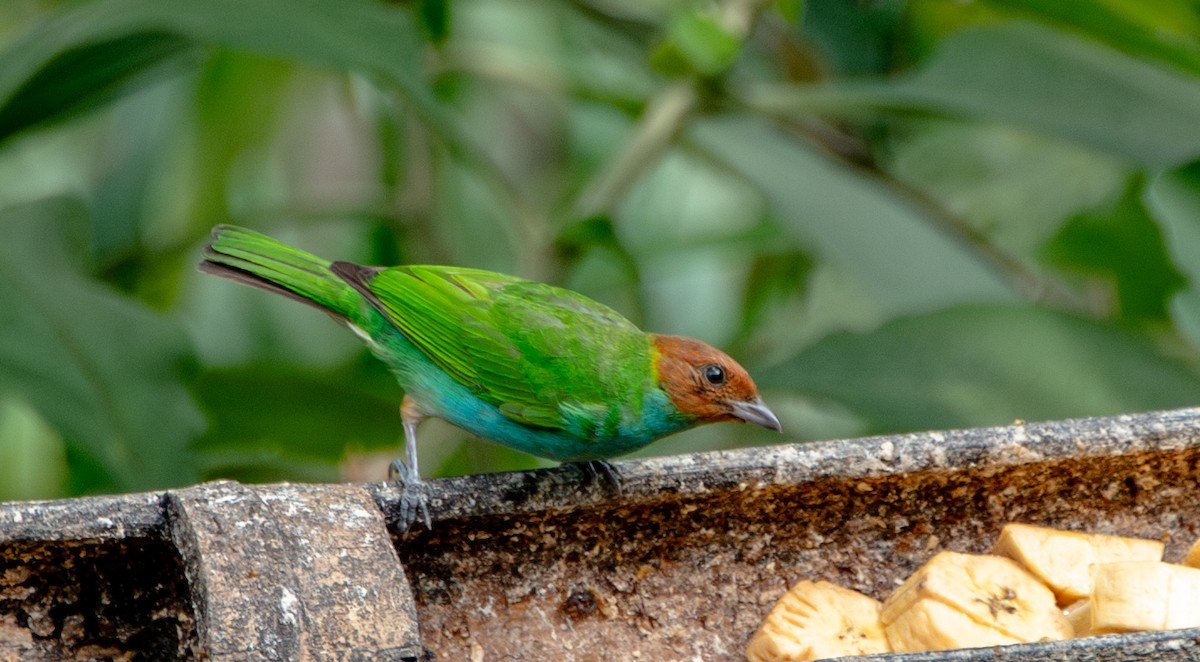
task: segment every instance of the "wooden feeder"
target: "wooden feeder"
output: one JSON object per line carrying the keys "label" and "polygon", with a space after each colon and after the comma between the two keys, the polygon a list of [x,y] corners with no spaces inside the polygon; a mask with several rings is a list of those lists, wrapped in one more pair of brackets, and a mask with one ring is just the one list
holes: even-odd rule
{"label": "wooden feeder", "polygon": [[[615,463],[624,481],[620,496],[574,467],[431,481],[433,528],[399,536],[392,527],[399,495],[392,485],[244,485],[226,481],[151,494],[0,504],[0,660],[117,659],[310,660],[742,660],[745,645],[777,598],[799,578],[825,579],[881,598],[939,549],[987,552],[1003,524],[1010,521],[1165,540],[1167,560],[1177,560],[1200,533],[1200,409],[760,448]],[[1200,657],[1200,628],[946,652],[880,656],[880,660],[1114,660]]]}

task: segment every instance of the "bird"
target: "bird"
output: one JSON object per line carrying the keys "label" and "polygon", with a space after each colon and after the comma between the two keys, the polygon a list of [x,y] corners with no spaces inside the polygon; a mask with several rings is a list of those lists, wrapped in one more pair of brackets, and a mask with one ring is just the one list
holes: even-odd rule
{"label": "bird", "polygon": [[749,373],[726,353],[700,340],[645,332],[610,307],[567,289],[494,272],[458,266],[410,265],[379,267],[323,259],[247,228],[225,224],[214,227],[198,270],[288,297],[321,310],[356,334],[391,370],[404,392],[399,408],[405,443],[404,459],[393,462],[388,475],[401,486],[399,526],[405,531],[419,518],[431,529],[427,499],[417,463],[417,428],[423,420],[436,416],[478,437],[536,456],[563,462],[597,463],[612,480],[612,468],[603,461],[637,450],[662,437],[702,424],[726,421],[748,422],[779,432],[781,422],[766,405]]}

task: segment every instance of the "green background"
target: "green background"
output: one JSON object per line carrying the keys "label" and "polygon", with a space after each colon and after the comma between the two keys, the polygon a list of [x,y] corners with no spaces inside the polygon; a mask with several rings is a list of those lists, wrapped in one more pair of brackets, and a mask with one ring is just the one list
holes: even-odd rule
{"label": "green background", "polygon": [[[715,425],[660,441],[639,454],[665,454],[802,440],[1137,411],[1200,404],[1200,4],[1194,0],[1062,0],[689,2],[486,0],[375,2],[363,0],[11,0],[0,5],[0,499],[162,488],[220,476],[248,480],[378,480],[399,446],[398,387],[353,336],[311,309],[195,272],[199,250],[215,223],[245,224],[327,257],[377,264],[442,263],[488,268],[564,285],[610,304],[649,330],[692,335],[723,347],[749,367],[785,425],[783,437],[748,426]],[[422,429],[422,464],[431,476],[528,467],[541,463],[432,422]]]}

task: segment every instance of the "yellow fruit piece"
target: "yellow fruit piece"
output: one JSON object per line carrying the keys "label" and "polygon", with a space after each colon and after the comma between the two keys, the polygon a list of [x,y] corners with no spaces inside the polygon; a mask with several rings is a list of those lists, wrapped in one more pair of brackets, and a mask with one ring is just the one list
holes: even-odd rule
{"label": "yellow fruit piece", "polygon": [[1161,561],[1164,545],[1160,541],[1101,534],[1075,532],[1022,524],[1011,523],[1004,526],[992,553],[1014,559],[1053,590],[1060,604],[1068,604],[1088,596],[1091,591],[1091,576],[1089,570],[1090,564],[1126,561]]}
{"label": "yellow fruit piece", "polygon": [[1076,601],[1062,610],[1067,619],[1071,623],[1075,637],[1084,637],[1099,633],[1091,632],[1091,614],[1092,602],[1088,599]]}
{"label": "yellow fruit piece", "polygon": [[1093,565],[1092,569],[1093,585],[1091,600],[1091,632],[1100,633],[1172,629],[1200,626],[1200,569],[1159,562],[1117,562]]}
{"label": "yellow fruit piece", "polygon": [[864,594],[823,581],[815,582],[806,580],[798,583],[781,597],[747,647],[746,654],[748,662],[793,662],[890,651],[880,621],[880,603]]}
{"label": "yellow fruit piece", "polygon": [[1195,568],[1200,568],[1200,539],[1198,539],[1189,549],[1182,561],[1183,565]]}
{"label": "yellow fruit piece", "polygon": [[895,652],[912,652],[1013,644],[1023,641],[991,627],[973,620],[971,616],[948,604],[935,600],[920,600],[898,616],[885,627],[888,639]]}
{"label": "yellow fruit piece", "polygon": [[890,645],[896,652],[968,647],[1069,638],[1073,632],[1070,624],[1056,605],[1053,593],[1014,561],[999,556],[966,554],[946,551],[936,555],[903,583],[884,603],[881,616]]}

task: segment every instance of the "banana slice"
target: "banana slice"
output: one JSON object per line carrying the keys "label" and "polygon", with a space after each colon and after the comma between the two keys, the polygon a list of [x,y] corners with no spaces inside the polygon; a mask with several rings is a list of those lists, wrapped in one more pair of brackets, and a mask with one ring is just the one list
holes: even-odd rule
{"label": "banana slice", "polygon": [[806,580],[798,583],[781,597],[747,647],[746,654],[748,662],[789,662],[886,652],[890,652],[880,619],[880,603],[864,594],[823,581],[814,582]]}
{"label": "banana slice", "polygon": [[908,579],[884,602],[881,616],[890,645],[897,652],[936,650],[1069,638],[1073,632],[1070,624],[1057,606],[1052,592],[1012,560],[992,555],[974,555],[945,551],[936,555]]}
{"label": "banana slice", "polygon": [[1144,630],[1162,630],[1200,626],[1200,569],[1159,562],[1118,562],[1092,565],[1093,585],[1091,600],[1091,632],[1095,634]]}
{"label": "banana slice", "polygon": [[957,607],[934,599],[919,600],[884,628],[890,645],[895,652],[915,652],[961,648],[993,646],[1021,643],[1022,639],[1009,635],[989,625],[978,622]]}
{"label": "banana slice", "polygon": [[1200,568],[1200,539],[1198,539],[1189,549],[1182,561],[1183,565],[1195,568]]}
{"label": "banana slice", "polygon": [[1161,541],[1088,533],[1081,533],[1015,523],[1010,523],[1003,527],[992,554],[1009,557],[1017,561],[1054,591],[1060,605],[1066,605],[1088,596],[1091,591],[1091,576],[1088,569],[1091,564],[1124,561],[1161,561],[1164,545]]}
{"label": "banana slice", "polygon": [[1092,607],[1091,599],[1084,599],[1075,602],[1065,608],[1063,612],[1067,619],[1071,623],[1075,637],[1083,637],[1090,636],[1097,633],[1091,631]]}

